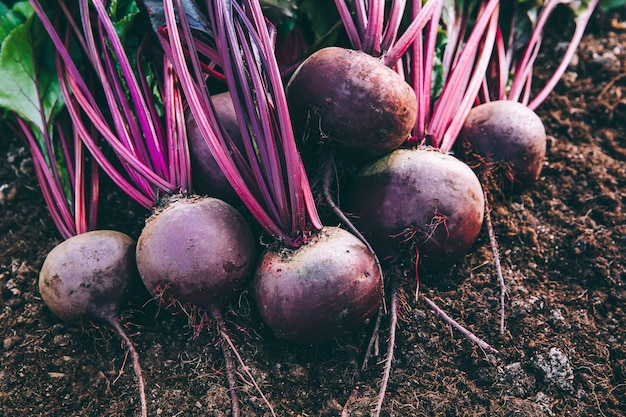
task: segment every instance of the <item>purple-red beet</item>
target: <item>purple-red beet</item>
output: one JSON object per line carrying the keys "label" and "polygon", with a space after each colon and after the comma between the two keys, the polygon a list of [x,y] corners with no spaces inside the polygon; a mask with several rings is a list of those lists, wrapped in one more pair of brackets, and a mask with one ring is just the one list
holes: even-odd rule
{"label": "purple-red beet", "polygon": [[367,238],[381,259],[398,256],[405,249],[418,250],[421,264],[428,269],[437,269],[450,264],[467,253],[475,241],[481,229],[484,212],[484,197],[482,188],[474,172],[465,164],[452,156],[430,148],[397,150],[363,168],[350,185],[347,201],[347,210],[357,217],[355,223]]}
{"label": "purple-red beet", "polygon": [[70,238],[57,245],[47,256],[40,271],[39,288],[44,302],[56,316],[67,322],[76,323],[92,321],[109,322],[116,316],[127,297],[127,291],[136,275],[134,252],[135,243],[130,237],[120,232],[100,230],[80,234]]}
{"label": "purple-red beet", "polygon": [[[147,221],[138,240],[136,254],[138,270],[147,289],[161,302],[178,310],[184,311],[191,316],[208,314],[214,318],[224,342],[220,345],[224,356],[231,397],[233,417],[240,416],[234,372],[234,364],[226,343],[234,350],[220,310],[249,283],[256,260],[256,251],[252,234],[242,215],[226,202],[215,198],[202,198],[184,198],[170,202],[161,210],[156,211]],[[195,331],[201,330],[201,325]]]}
{"label": "purple-red beet", "polygon": [[414,91],[396,72],[385,66],[381,60],[363,52],[336,47],[329,47],[318,51],[306,59],[293,75],[287,86],[287,98],[295,132],[309,140],[327,141],[346,153],[349,157],[357,159],[370,159],[390,152],[399,147],[408,137],[414,125],[417,112],[417,103]]}
{"label": "purple-red beet", "polygon": [[[186,112],[187,135],[190,151],[194,192],[218,198],[229,202],[236,200],[236,194],[217,163],[205,141],[191,112]],[[229,91],[219,94],[215,94],[211,98],[218,119],[230,138],[235,142],[236,146],[242,148],[242,139],[232,99]]]}
{"label": "purple-red beet", "polygon": [[132,359],[139,390],[142,417],[147,417],[147,406],[145,392],[145,385],[138,354],[132,342],[123,329],[116,316],[127,298],[129,288],[137,277],[135,261],[135,241],[121,232],[106,230],[97,230],[76,235],[64,241],[51,250],[44,261],[39,278],[39,290],[46,305],[59,318],[70,323],[81,324],[93,321],[108,324],[115,330],[123,341]]}
{"label": "purple-red beet", "polygon": [[516,188],[528,186],[538,179],[544,161],[546,150],[546,134],[544,126],[538,115],[525,105],[515,101],[501,100],[479,105],[473,108],[469,113],[457,142],[456,147],[462,155],[464,159],[471,158],[474,153],[478,154],[490,165],[504,164],[506,183],[511,184]]}
{"label": "purple-red beet", "polygon": [[242,290],[251,277],[256,260],[256,252],[252,234],[242,215],[226,202],[213,198],[183,199],[175,201],[162,210],[155,213],[147,222],[138,240],[136,256],[140,276],[148,289],[154,296],[165,297],[163,301],[198,306],[210,313],[222,307]]}
{"label": "purple-red beet", "polygon": [[375,257],[359,239],[345,230],[334,227],[324,227],[300,248],[293,250],[283,248],[265,252],[257,269],[254,286],[256,299],[261,315],[276,336],[297,343],[319,343],[343,332],[352,330],[366,323],[378,310],[382,296],[382,279]]}

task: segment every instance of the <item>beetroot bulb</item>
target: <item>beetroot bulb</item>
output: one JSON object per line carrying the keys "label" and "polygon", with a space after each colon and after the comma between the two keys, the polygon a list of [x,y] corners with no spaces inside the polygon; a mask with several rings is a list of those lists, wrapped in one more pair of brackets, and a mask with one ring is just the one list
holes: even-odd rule
{"label": "beetroot bulb", "polygon": [[536,113],[524,104],[515,101],[505,100],[497,100],[476,106],[469,113],[455,147],[459,154],[466,160],[472,160],[472,166],[477,159],[485,165],[483,168],[490,170],[502,191],[517,190],[527,187],[538,179],[545,159],[547,139],[544,124]]}
{"label": "beetroot bulb", "polygon": [[364,167],[355,177],[348,192],[346,203],[348,210],[356,216],[356,224],[370,242],[378,255],[383,258],[405,255],[414,256],[417,249],[423,268],[434,270],[449,266],[468,252],[477,238],[482,226],[484,211],[484,199],[482,187],[476,176],[468,166],[454,157],[431,148],[414,149],[400,149]]}
{"label": "beetroot bulb", "polygon": [[126,301],[131,284],[137,277],[134,252],[135,248],[135,240],[120,232],[105,230],[99,230],[80,234],[63,241],[49,252],[41,268],[39,280],[39,288],[45,303],[56,316],[70,323],[78,323],[92,321],[111,323]]}
{"label": "beetroot bulb", "polygon": [[399,147],[408,137],[415,122],[417,103],[414,91],[399,75],[379,59],[364,52],[336,47],[327,47],[316,52],[305,60],[292,76],[287,86],[287,96],[296,134],[306,140],[331,145],[345,156],[362,160],[368,159],[388,153]]}
{"label": "beetroot bulb", "polygon": [[[441,1],[427,1],[419,10],[410,2],[386,2],[382,0],[368,1],[367,6],[341,0],[336,0],[335,5],[349,41],[349,48],[334,46],[322,48],[308,56],[291,76],[286,88],[291,117],[296,135],[304,144],[308,142],[330,148],[342,159],[357,163],[385,155],[400,147],[410,136],[416,122],[419,98],[405,76],[397,70],[408,64],[402,60],[405,53],[421,36],[421,32],[435,13]],[[400,25],[413,12],[407,26]]]}
{"label": "beetroot bulb", "polygon": [[261,315],[277,337],[301,344],[311,344],[318,343],[367,324],[378,309],[382,295],[381,278],[376,260],[364,243],[347,231],[334,227],[324,227],[312,237],[310,241],[295,251],[282,249],[266,251],[256,271],[254,291]]}
{"label": "beetroot bulb", "polygon": [[138,385],[141,405],[141,416],[147,417],[147,406],[145,394],[145,384],[138,354],[131,340],[116,317],[127,301],[130,290],[138,281],[137,270],[135,262],[135,241],[126,234],[110,230],[96,230],[78,234],[65,240],[56,246],[48,253],[40,271],[39,280],[39,290],[43,300],[55,316],[69,323],[81,326],[91,323],[103,323],[110,326],[119,335],[131,357]]}
{"label": "beetroot bulb", "polygon": [[137,265],[144,284],[152,294],[159,297],[166,304],[173,302],[177,305],[199,307],[208,312],[212,312],[223,307],[244,288],[251,279],[256,259],[256,252],[252,232],[241,214],[228,204],[221,200],[209,197],[199,198],[177,199],[162,209],[156,211],[147,221],[138,240],[137,249]]}

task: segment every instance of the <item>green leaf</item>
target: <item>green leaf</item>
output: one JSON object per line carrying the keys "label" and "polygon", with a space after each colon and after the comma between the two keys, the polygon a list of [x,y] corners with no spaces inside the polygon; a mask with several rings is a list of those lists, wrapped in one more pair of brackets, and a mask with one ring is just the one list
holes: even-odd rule
{"label": "green leaf", "polygon": [[0,9],[0,42],[4,41],[4,40],[12,30],[21,25],[33,14],[33,10],[29,2],[25,1],[16,3],[10,10],[3,3]]}
{"label": "green leaf", "polygon": [[260,3],[263,9],[264,14],[278,29],[280,33],[288,33],[294,26],[296,19],[297,2],[294,0],[261,0]]}
{"label": "green leaf", "polygon": [[310,25],[315,37],[314,41],[317,42],[325,38],[339,20],[339,15],[333,0],[301,0],[298,5],[300,14],[304,14],[310,23]]}
{"label": "green leaf", "polygon": [[[53,48],[43,27],[37,22],[33,10],[25,8],[25,1],[15,5],[12,11],[2,16],[3,18],[12,13],[14,18],[20,14],[26,19],[7,33],[0,45],[0,99],[0,107],[13,112],[36,127],[39,132],[49,130],[55,116],[63,106],[63,102],[53,60]],[[1,21],[16,23],[20,21],[12,18]],[[8,24],[2,27],[8,28]]]}
{"label": "green leaf", "polygon": [[139,8],[134,0],[114,0],[110,3],[108,13],[120,39],[124,39],[132,26],[134,19],[139,13]]}
{"label": "green leaf", "polygon": [[604,11],[606,11],[620,7],[625,6],[626,4],[626,0],[601,0],[599,3],[599,7]]}

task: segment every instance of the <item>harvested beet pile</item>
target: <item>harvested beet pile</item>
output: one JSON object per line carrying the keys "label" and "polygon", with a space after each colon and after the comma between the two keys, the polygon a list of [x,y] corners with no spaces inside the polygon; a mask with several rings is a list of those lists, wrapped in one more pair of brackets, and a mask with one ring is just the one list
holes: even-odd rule
{"label": "harvested beet pile", "polygon": [[[383,416],[478,415],[533,416],[543,415],[624,416],[621,403],[626,395],[626,340],[622,330],[626,322],[626,106],[624,100],[626,57],[626,11],[622,10],[595,16],[571,66],[547,100],[537,109],[548,134],[547,158],[538,181],[520,194],[494,200],[491,212],[508,289],[505,336],[499,336],[499,292],[488,236],[484,225],[471,253],[444,271],[420,276],[425,294],[465,326],[498,349],[499,355],[488,354],[445,325],[421,299],[415,304],[411,296],[402,301],[393,368],[383,408]],[[0,143],[0,326],[2,333],[0,348],[0,415],[64,416],[68,415],[129,416],[137,414],[136,380],[119,339],[106,327],[82,329],[65,325],[45,306],[38,289],[38,274],[46,255],[61,239],[44,205],[31,160],[23,143],[3,126]],[[247,290],[224,315],[226,325],[246,364],[280,416],[368,416],[376,401],[386,343],[382,331],[377,356],[363,372],[359,366],[369,339],[370,328],[311,348],[276,339],[258,314],[251,293]],[[120,321],[141,354],[149,414],[165,416],[227,416],[231,405],[216,328],[194,338],[186,316],[165,314],[144,288],[139,288],[125,307]],[[138,237],[147,213],[106,181],[102,185],[104,207],[99,223]],[[256,389],[241,375],[238,387],[242,416],[270,415]],[[535,75],[542,79],[542,65],[548,68],[561,45],[551,43],[540,56]],[[385,318],[380,327],[386,331],[388,323]]]}

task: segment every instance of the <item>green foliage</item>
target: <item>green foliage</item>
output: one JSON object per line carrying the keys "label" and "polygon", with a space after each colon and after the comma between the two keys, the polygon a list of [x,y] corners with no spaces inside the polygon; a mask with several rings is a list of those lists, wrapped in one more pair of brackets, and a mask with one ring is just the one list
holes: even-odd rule
{"label": "green foliage", "polygon": [[599,3],[599,7],[604,11],[606,11],[620,7],[626,6],[626,0],[601,0]]}
{"label": "green foliage", "polygon": [[[16,115],[27,123],[47,163],[56,165],[55,174],[62,185],[66,198],[70,201],[72,193],[67,166],[69,162],[65,160],[64,153],[60,143],[54,139],[54,125],[56,117],[63,108],[64,103],[54,63],[54,48],[45,30],[37,18],[29,2],[23,1],[14,4],[11,9],[4,7],[0,8],[0,81],[0,107],[9,113]],[[50,141],[51,149],[46,144],[46,136]],[[47,152],[52,149],[52,155]]]}
{"label": "green foliage", "polygon": [[24,1],[17,4],[12,8],[7,7],[5,4],[0,3],[0,41],[3,41],[11,30],[24,23],[33,12],[32,8],[28,2]]}
{"label": "green foliage", "polygon": [[342,41],[341,36],[343,28],[334,0],[298,0],[298,22],[302,27],[311,43],[311,51],[317,50],[329,46],[345,46],[348,44],[342,44],[345,40]]}
{"label": "green foliage", "polygon": [[116,29],[118,35],[122,40],[126,37],[133,23],[134,19],[140,12],[135,0],[112,0],[108,9],[108,13]]}
{"label": "green foliage", "polygon": [[316,43],[327,37],[339,20],[339,16],[333,0],[300,0],[298,4],[300,14],[306,18],[310,23],[310,28],[314,35],[314,42]]}
{"label": "green foliage", "polygon": [[298,6],[296,0],[260,0],[263,12],[268,19],[276,25],[280,33],[287,33],[292,30],[296,20]]}
{"label": "green foliage", "polygon": [[445,70],[443,66],[442,59],[445,49],[448,43],[447,33],[439,27],[437,37],[437,41],[435,54],[433,63],[432,84],[431,96],[433,100],[439,97],[443,89],[445,81],[444,76]]}
{"label": "green foliage", "polygon": [[44,29],[37,20],[33,10],[27,1],[17,3],[0,17],[0,81],[0,107],[15,113],[20,117],[34,126],[38,132],[42,133],[49,129],[52,121],[63,106],[63,102],[54,64],[53,48]]}

